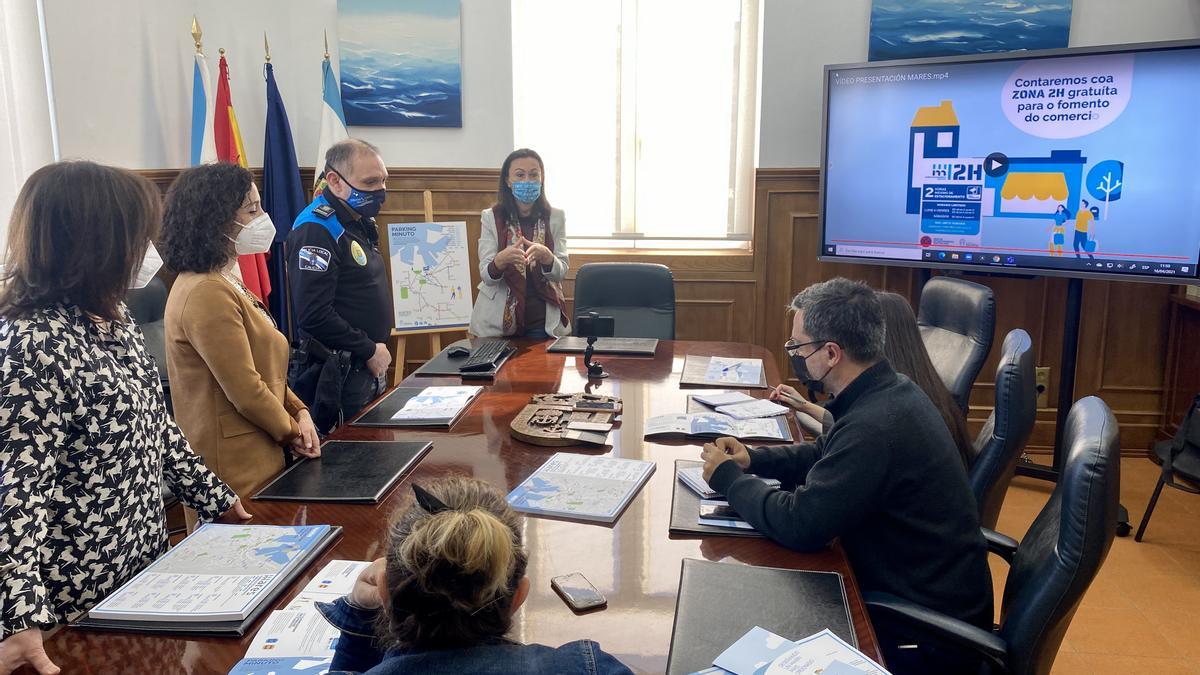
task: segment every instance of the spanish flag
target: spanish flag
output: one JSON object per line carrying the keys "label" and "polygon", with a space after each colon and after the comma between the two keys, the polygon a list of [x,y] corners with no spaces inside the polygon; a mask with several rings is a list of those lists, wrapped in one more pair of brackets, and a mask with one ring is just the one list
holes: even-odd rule
{"label": "spanish flag", "polygon": [[[244,168],[248,167],[243,145],[235,113],[231,102],[228,66],[225,56],[221,54],[219,62],[219,73],[214,114],[214,136],[216,144],[218,160],[238,164]],[[239,267],[244,285],[265,304],[271,292],[269,275],[264,254],[239,256]]]}

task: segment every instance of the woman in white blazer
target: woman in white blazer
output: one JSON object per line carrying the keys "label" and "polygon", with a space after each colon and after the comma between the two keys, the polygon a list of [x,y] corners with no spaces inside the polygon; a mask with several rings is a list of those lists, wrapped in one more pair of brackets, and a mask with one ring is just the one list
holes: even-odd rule
{"label": "woman in white blazer", "polygon": [[568,270],[568,260],[564,212],[559,209],[550,208],[543,189],[544,165],[539,155],[531,149],[520,149],[511,153],[502,164],[496,203],[481,213],[482,225],[478,248],[481,281],[472,314],[470,333],[480,337],[524,337],[543,339],[570,334],[570,326],[561,284]]}

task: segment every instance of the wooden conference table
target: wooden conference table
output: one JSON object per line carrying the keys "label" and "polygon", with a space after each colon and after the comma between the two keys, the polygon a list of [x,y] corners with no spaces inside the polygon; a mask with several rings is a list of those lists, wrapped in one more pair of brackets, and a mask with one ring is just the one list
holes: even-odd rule
{"label": "wooden conference table", "polygon": [[[853,621],[861,651],[882,662],[854,575],[840,546],[811,554],[798,554],[765,540],[730,537],[674,538],[668,532],[676,458],[698,459],[699,447],[694,443],[676,442],[654,443],[643,440],[644,420],[655,415],[684,412],[688,392],[678,386],[685,354],[762,358],[769,383],[780,381],[772,355],[762,347],[729,343],[663,341],[654,358],[599,356],[611,376],[591,391],[623,398],[622,424],[610,434],[611,447],[592,451],[577,446],[568,450],[656,461],[656,472],[613,526],[537,518],[525,519],[524,536],[529,555],[528,575],[533,583],[531,595],[515,619],[513,636],[520,641],[555,645],[582,638],[594,639],[636,672],[665,672],[682,558],[734,561],[754,565],[841,572],[844,577]],[[520,443],[509,434],[509,423],[535,393],[584,391],[587,380],[582,358],[546,353],[547,343],[516,342],[522,350],[505,364],[497,378],[450,431],[435,431],[345,427],[334,434],[335,440],[432,440],[434,449],[377,505],[347,505],[247,502],[258,524],[334,524],[344,526],[343,535],[280,598],[282,608],[324,565],[332,559],[370,560],[383,555],[383,540],[388,514],[413,502],[409,484],[455,474],[470,475],[510,490],[532,473],[555,449]],[[45,649],[65,673],[225,673],[244,655],[254,631],[242,638],[191,638],[110,633],[64,629],[48,640]],[[609,599],[606,610],[576,616],[550,588],[550,577],[580,571]],[[405,385],[458,384],[458,379],[409,378]]]}

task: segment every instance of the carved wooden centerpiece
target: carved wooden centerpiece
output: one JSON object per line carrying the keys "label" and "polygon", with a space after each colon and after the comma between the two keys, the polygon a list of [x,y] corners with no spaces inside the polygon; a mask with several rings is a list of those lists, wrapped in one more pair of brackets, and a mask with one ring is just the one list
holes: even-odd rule
{"label": "carved wooden centerpiece", "polygon": [[573,394],[556,393],[534,395],[529,403],[519,412],[510,425],[510,432],[513,437],[530,444],[552,447],[559,447],[583,444],[605,444],[608,432],[569,429],[568,425],[574,422],[587,424],[612,425],[616,415],[621,414],[622,404],[621,399],[614,397],[582,393]]}

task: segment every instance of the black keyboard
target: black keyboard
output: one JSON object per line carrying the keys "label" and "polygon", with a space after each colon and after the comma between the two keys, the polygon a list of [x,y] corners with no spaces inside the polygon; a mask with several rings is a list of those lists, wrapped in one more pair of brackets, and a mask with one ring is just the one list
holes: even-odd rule
{"label": "black keyboard", "polygon": [[488,340],[473,349],[471,353],[459,366],[459,371],[484,371],[494,369],[497,360],[506,355],[510,348],[510,343],[506,340]]}

